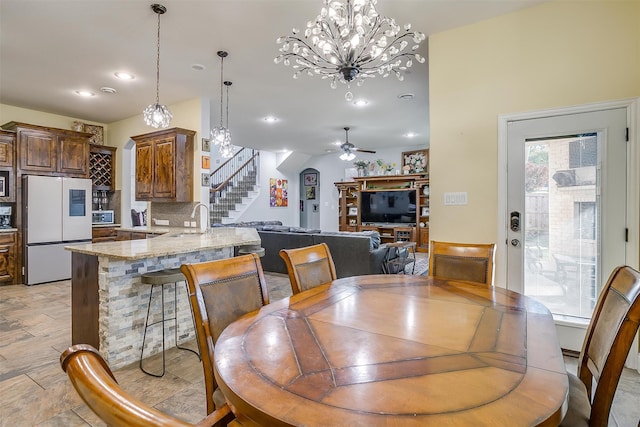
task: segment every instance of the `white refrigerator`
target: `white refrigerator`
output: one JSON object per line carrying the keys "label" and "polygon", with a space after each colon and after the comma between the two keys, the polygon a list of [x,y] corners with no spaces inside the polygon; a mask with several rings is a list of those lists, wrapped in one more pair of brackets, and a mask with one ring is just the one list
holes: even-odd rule
{"label": "white refrigerator", "polygon": [[23,177],[23,216],[24,232],[24,284],[31,285],[67,279],[71,278],[71,252],[65,250],[64,246],[75,243],[91,243],[92,235],[91,208],[92,181],[88,179],[27,175]]}

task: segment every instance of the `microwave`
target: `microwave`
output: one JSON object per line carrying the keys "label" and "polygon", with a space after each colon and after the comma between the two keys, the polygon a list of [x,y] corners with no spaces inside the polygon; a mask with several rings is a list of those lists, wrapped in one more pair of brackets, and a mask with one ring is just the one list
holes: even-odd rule
{"label": "microwave", "polygon": [[96,225],[97,224],[114,224],[114,210],[102,210],[100,211],[92,211],[92,224]]}

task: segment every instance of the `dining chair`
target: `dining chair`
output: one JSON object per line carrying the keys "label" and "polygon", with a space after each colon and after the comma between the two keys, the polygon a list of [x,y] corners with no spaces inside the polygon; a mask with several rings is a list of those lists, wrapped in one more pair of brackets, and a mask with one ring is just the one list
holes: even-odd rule
{"label": "dining chair", "polygon": [[459,243],[432,241],[430,242],[429,257],[429,276],[435,276],[455,280],[464,280],[493,285],[495,244],[481,244]]}
{"label": "dining chair", "polygon": [[219,389],[214,376],[214,345],[225,327],[245,314],[256,310],[269,303],[268,291],[259,257],[254,252],[247,255],[199,263],[183,264],[181,270],[187,281],[190,306],[194,315],[197,340],[203,366],[206,392],[207,412],[211,413],[226,403],[225,397]]}
{"label": "dining chair", "polygon": [[222,405],[197,424],[192,424],[165,413],[145,403],[129,394],[121,388],[108,365],[96,349],[90,345],[84,344],[77,344],[64,351],[60,357],[60,363],[63,370],[68,376],[73,386],[86,405],[106,424],[113,427],[140,427],[163,426],[181,427],[194,426],[214,426],[218,427],[238,425],[234,419],[234,415],[227,404]]}
{"label": "dining chair", "polygon": [[569,386],[568,411],[560,425],[564,427],[586,426],[593,427],[604,427],[608,425],[611,407],[615,393],[624,365],[640,323],[640,273],[628,266],[620,266],[613,271],[599,297],[587,330],[578,362],[577,375],[569,374]]}
{"label": "dining chair", "polygon": [[328,246],[325,242],[319,244],[300,248],[290,249],[281,249],[279,253],[285,262],[294,295],[325,283],[331,282],[337,278],[335,266]]}

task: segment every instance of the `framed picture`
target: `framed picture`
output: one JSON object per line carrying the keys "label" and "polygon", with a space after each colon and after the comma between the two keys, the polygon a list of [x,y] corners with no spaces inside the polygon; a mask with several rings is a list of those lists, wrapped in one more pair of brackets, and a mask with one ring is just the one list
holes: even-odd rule
{"label": "framed picture", "polygon": [[412,151],[404,152],[403,151],[401,159],[402,168],[405,173],[413,173],[428,174],[429,160],[429,151],[430,150],[426,149]]}
{"label": "framed picture", "polygon": [[303,175],[304,181],[304,185],[307,186],[313,186],[317,185],[317,173],[306,173]]}
{"label": "framed picture", "polygon": [[270,207],[288,207],[288,179],[270,178]]}
{"label": "framed picture", "polygon": [[93,135],[88,141],[92,144],[99,145],[103,145],[104,141],[103,130],[103,126],[84,124],[84,132],[89,133]]}
{"label": "framed picture", "polygon": [[9,172],[7,171],[0,171],[0,197],[9,197]]}
{"label": "framed picture", "polygon": [[356,207],[349,207],[348,211],[348,215],[350,216],[354,216],[358,214],[358,208]]}
{"label": "framed picture", "polygon": [[201,173],[201,186],[205,187],[209,187],[210,185],[210,174],[208,173]]}
{"label": "framed picture", "polygon": [[202,156],[201,159],[201,167],[204,169],[210,169],[210,156]]}
{"label": "framed picture", "polygon": [[306,187],[306,199],[309,200],[315,200],[316,198],[316,187],[314,186],[310,186],[312,187]]}
{"label": "framed picture", "polygon": [[202,138],[202,146],[201,151],[206,152],[210,152],[210,140],[205,138]]}

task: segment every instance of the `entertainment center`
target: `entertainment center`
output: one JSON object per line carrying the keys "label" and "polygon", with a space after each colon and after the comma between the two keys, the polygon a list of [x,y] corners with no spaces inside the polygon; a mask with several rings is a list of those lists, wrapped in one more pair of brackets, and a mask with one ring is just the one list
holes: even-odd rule
{"label": "entertainment center", "polygon": [[339,192],[339,231],[356,231],[375,230],[380,233],[382,243],[403,242],[403,241],[416,242],[416,250],[427,253],[429,242],[429,177],[424,174],[406,174],[402,175],[387,175],[358,177],[349,182],[338,182],[334,184]]}

